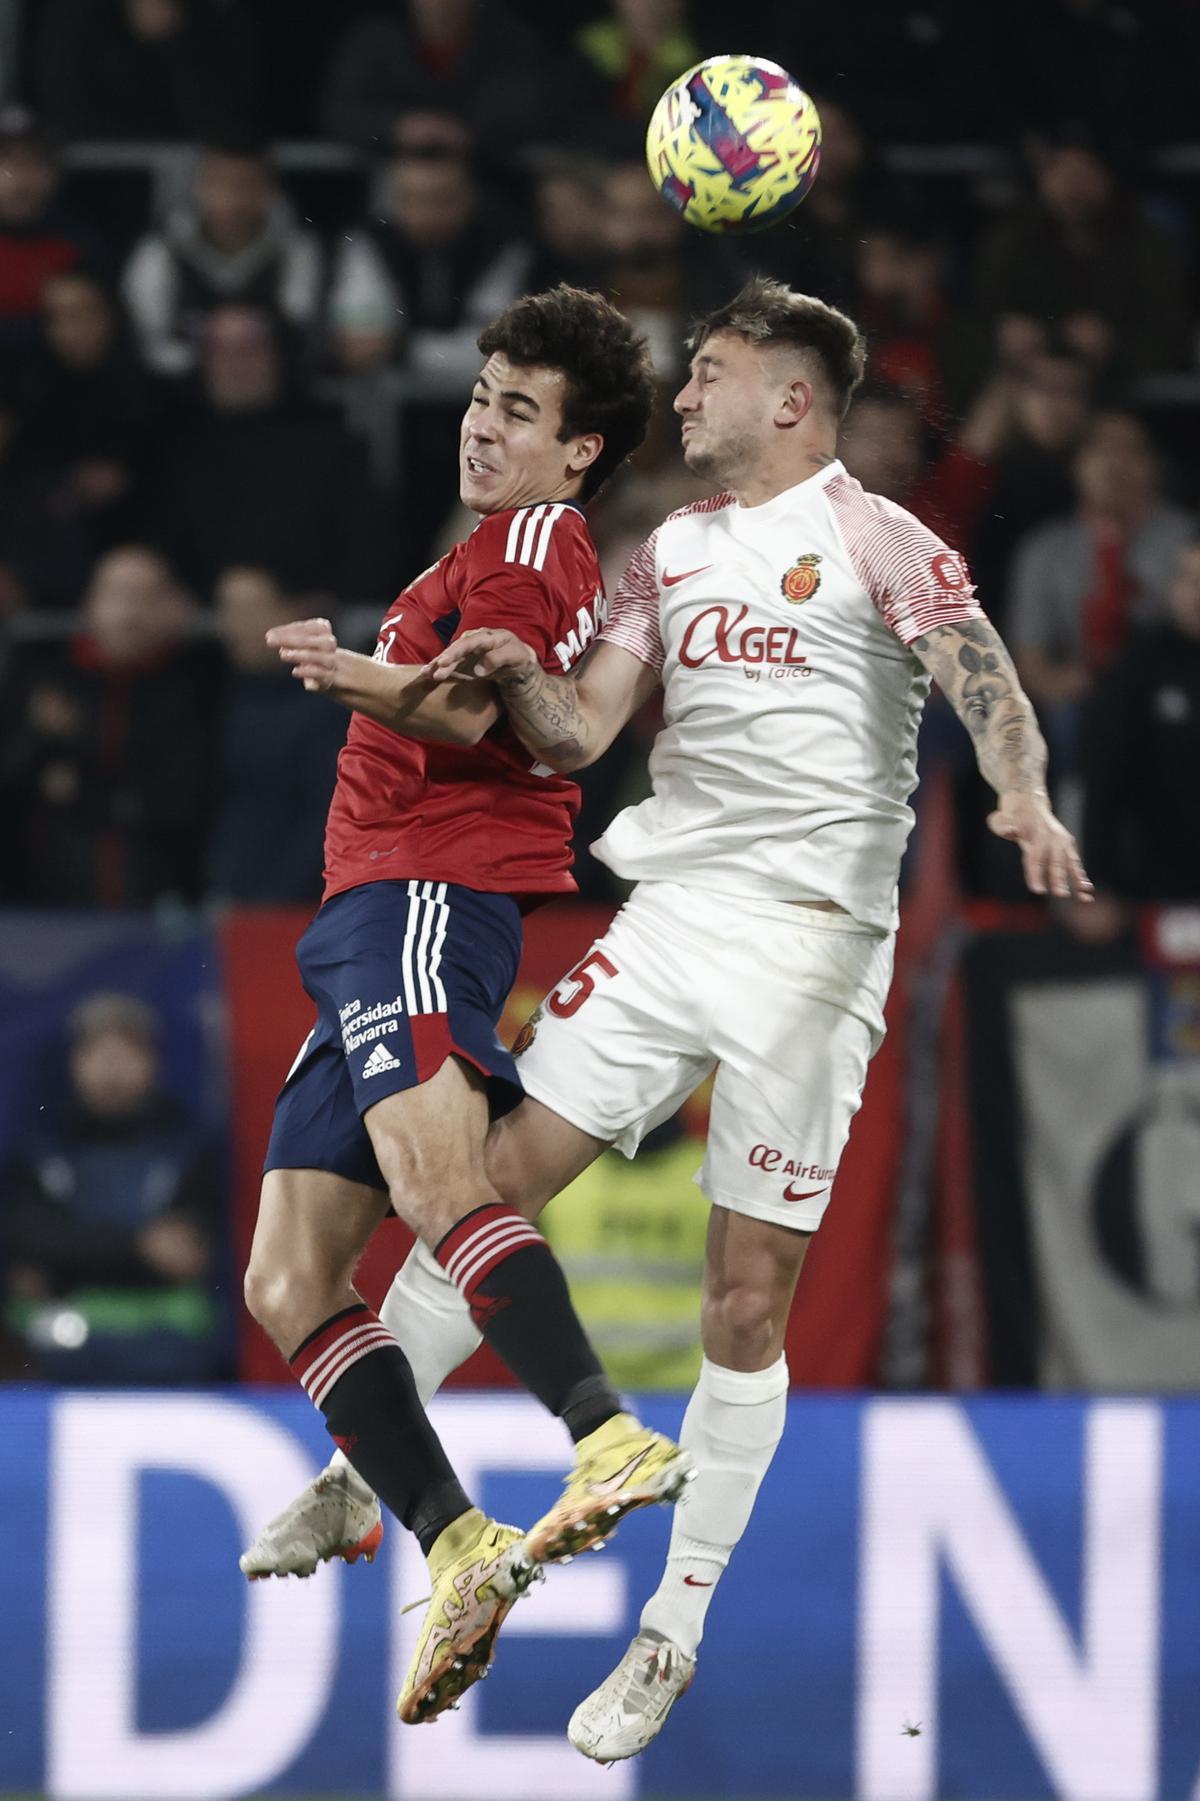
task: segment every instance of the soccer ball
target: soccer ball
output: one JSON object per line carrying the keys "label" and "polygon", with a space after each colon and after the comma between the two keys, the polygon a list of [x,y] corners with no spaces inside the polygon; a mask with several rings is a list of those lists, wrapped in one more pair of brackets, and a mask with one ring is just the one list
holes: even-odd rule
{"label": "soccer ball", "polygon": [[711,233],[758,231],[781,220],[804,198],[816,176],[820,157],[821,123],[815,104],[782,68],[771,62],[748,56],[721,56],[708,59],[686,72],[662,96],[654,110],[647,133],[646,152],[651,179],[663,198],[694,226]]}

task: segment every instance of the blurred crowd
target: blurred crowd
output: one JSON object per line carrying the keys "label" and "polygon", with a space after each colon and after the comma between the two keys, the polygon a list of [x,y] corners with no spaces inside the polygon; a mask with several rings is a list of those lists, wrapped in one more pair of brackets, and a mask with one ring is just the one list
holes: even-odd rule
{"label": "blurred crowd", "polygon": [[5,1303],[0,1315],[0,1373],[27,1373],[88,1383],[187,1383],[229,1374],[231,1367],[227,1203],[223,1151],[162,1081],[158,1021],[152,1008],[130,993],[98,992],[77,1003],[66,1024],[65,1066],[54,1103],[38,1108],[38,1116],[0,1164],[0,1255]]}
{"label": "blurred crowd", "polygon": [[[864,485],[908,507],[970,557],[984,605],[1009,640],[1050,742],[1055,800],[1078,832],[1102,901],[1086,930],[1117,933],[1132,902],[1200,897],[1200,342],[1196,313],[1197,135],[1190,77],[1200,55],[1200,13],[1162,0],[1015,0],[1008,6],[854,0],[834,9],[760,0],[752,24],[705,0],[354,0],[27,0],[15,10],[19,78],[0,107],[0,811],[0,904],[100,908],[314,902],[320,890],[322,826],[346,717],[292,682],[262,641],[270,625],[322,612],[362,649],[392,594],[471,523],[455,507],[457,428],[483,323],[519,294],[565,280],[603,289],[634,317],[653,347],[664,400],[650,441],[594,511],[610,591],[630,550],[695,489],[680,464],[668,403],[680,379],[687,320],[762,270],[847,308],[870,338],[870,377],[847,419],[841,454]],[[732,45],[777,58],[816,95],[825,128],[820,179],[796,216],[761,238],[703,239],[653,194],[640,148],[652,101],[689,64]],[[115,1004],[72,1027],[73,1098],[49,1166],[61,1173],[95,1138],[111,1161],[126,1129],[151,1149],[172,1129],[155,1086],[152,1025]],[[136,1294],[197,1280],[208,1256],[202,1178],[182,1126],[158,1212],[100,1214],[92,1226],[115,1285]],[[984,831],[987,802],[966,738],[935,701],[928,713],[923,774],[944,774],[957,800],[957,876],[968,895],[1020,898],[1018,861]],[[586,777],[578,862],[585,894],[614,897],[585,843],[642,782],[653,716],[640,719]],[[33,1307],[70,1284],[35,1232],[16,1247],[17,1300]],[[16,1183],[27,1220],[48,1160],[33,1149]]]}
{"label": "blurred crowd", "polygon": [[[821,177],[795,220],[759,238],[704,240],[656,199],[640,161],[644,118],[665,83],[729,36],[725,10],[695,0],[611,0],[562,12],[513,0],[391,0],[295,9],[255,0],[48,0],[21,12],[22,93],[0,110],[0,616],[3,620],[0,813],[9,844],[0,895],[7,903],[120,906],[174,900],[310,901],[318,891],[321,829],[343,718],[295,690],[261,646],[265,624],[322,611],[358,644],[402,581],[466,527],[455,511],[456,424],[482,323],[519,293],[565,279],[607,290],[649,335],[667,401],[679,377],[687,319],[761,269],[845,306],[868,330],[872,374],[846,425],[844,459],[865,484],[910,507],[966,553],[1047,725],[1058,797],[1083,834],[1102,889],[1130,900],[1200,892],[1194,792],[1181,778],[1198,716],[1196,364],[1194,192],[1164,153],[1191,125],[1183,79],[1200,44],[1189,9],[1056,0],[998,10],[864,0],[835,11],[760,4],[752,39],[815,90],[826,128]],[[595,514],[610,583],[637,539],[690,493],[665,404],[651,441]],[[968,892],[1012,894],[1015,864],[987,841],[970,759],[933,710],[926,768],[945,760],[961,800],[960,873]],[[581,836],[637,783],[648,722],[591,774]],[[607,896],[605,873],[583,856],[584,890]]]}

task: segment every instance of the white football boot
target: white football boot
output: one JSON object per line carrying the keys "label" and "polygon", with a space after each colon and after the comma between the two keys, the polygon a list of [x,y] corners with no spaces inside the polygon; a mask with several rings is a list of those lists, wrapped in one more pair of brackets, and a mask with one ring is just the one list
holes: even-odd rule
{"label": "white football boot", "polygon": [[660,1732],[675,1701],[689,1688],[697,1663],[669,1641],[641,1634],[634,1638],[614,1671],[577,1707],[568,1724],[568,1737],[573,1746],[591,1759],[605,1764],[635,1756],[647,1747]]}
{"label": "white football boot", "polygon": [[306,1489],[264,1528],[239,1561],[240,1570],[251,1580],[272,1576],[311,1576],[319,1562],[338,1557],[353,1565],[361,1556],[371,1563],[383,1538],[383,1523],[379,1499],[344,1461],[328,1465]]}

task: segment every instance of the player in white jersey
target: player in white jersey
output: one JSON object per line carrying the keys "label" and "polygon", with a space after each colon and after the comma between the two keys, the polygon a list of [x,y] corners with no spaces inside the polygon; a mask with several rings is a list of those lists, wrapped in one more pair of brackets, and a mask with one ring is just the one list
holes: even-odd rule
{"label": "player in white jersey", "polygon": [[[706,1611],[782,1433],[786,1402],[785,1326],[806,1248],[824,1213],[871,1056],[882,1038],[900,860],[911,825],[918,721],[933,676],[973,735],[980,767],[999,795],[990,826],[1019,845],[1032,890],[1090,897],[1073,841],[1048,807],[1043,743],[1004,646],[977,604],[964,561],[902,508],[863,491],[835,459],[838,426],[864,367],[862,337],[843,314],[772,282],[756,282],[698,328],[687,384],[676,399],[687,465],[723,492],[671,516],[633,556],[597,645],[573,677],[546,676],[531,650],[506,631],[466,633],[430,667],[437,676],[494,680],[518,735],[550,767],[571,771],[596,759],[661,680],[665,721],[651,754],[652,796],[616,818],[595,849],[616,872],[638,883],[608,932],[550,994],[531,1022],[519,1066],[527,1100],[492,1129],[488,1173],[503,1196],[531,1217],[609,1144],[629,1154],[715,1068],[709,1141],[698,1183],[712,1205],[702,1307],[704,1364],[680,1434],[699,1472],[676,1516],[666,1570],[625,1658],[571,1719],[571,1742],[602,1762],[634,1754],[652,1740],[693,1673]],[[383,1312],[429,1390],[477,1341],[455,1291],[416,1252],[399,1276]],[[345,1499],[339,1544],[304,1497],[265,1532],[252,1553],[266,1569],[354,1549],[356,1533],[375,1524],[370,1498],[335,1461],[319,1493]]]}

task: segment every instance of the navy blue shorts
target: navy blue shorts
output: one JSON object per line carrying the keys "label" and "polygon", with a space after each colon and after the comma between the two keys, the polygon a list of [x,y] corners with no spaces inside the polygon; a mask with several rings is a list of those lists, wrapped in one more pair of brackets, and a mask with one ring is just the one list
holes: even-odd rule
{"label": "navy blue shorts", "polygon": [[512,1057],[499,1041],[495,1030],[518,972],[523,928],[518,905],[506,895],[481,893],[450,883],[412,880],[369,883],[337,894],[323,905],[297,945],[297,962],[304,987],[317,1009],[317,1023],[300,1050],[277,1101],[265,1168],[314,1168],[379,1188],[385,1187],[361,1116],[381,1098],[429,1080],[453,1052],[486,1075],[493,1118],[515,1107],[523,1093]]}

